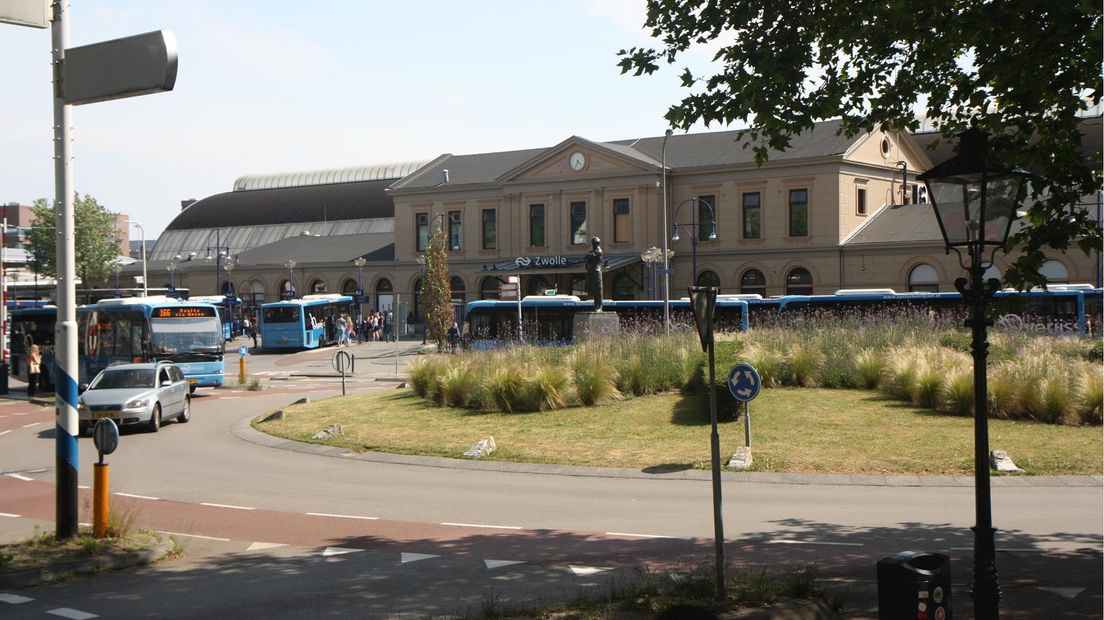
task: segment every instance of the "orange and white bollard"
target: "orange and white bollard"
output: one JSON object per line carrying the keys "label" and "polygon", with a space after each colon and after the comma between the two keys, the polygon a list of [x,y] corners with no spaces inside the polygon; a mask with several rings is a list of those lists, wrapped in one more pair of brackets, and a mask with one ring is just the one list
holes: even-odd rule
{"label": "orange and white bollard", "polygon": [[93,527],[93,535],[97,538],[106,537],[108,532],[109,498],[109,465],[105,463],[95,463],[94,468]]}

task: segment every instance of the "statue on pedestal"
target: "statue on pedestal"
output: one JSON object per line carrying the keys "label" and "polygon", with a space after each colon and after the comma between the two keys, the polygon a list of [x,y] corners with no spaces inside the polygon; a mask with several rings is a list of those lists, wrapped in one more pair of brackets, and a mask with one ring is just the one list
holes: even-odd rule
{"label": "statue on pedestal", "polygon": [[585,255],[586,290],[593,300],[595,312],[602,312],[603,289],[602,268],[602,260],[603,254],[598,236],[591,239],[592,245],[592,250]]}

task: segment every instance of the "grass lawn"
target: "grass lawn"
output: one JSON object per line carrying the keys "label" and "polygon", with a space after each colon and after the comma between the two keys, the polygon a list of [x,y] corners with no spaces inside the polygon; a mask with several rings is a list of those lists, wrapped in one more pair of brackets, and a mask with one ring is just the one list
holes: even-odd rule
{"label": "grass lawn", "polygon": [[[253,424],[260,431],[303,442],[330,424],[342,424],[344,436],[321,442],[353,450],[458,457],[480,438],[493,435],[499,448],[488,460],[638,468],[709,468],[709,414],[707,397],[674,393],[629,399],[601,406],[528,413],[490,413],[439,407],[414,395],[408,388],[344,397],[284,408],[285,419]],[[900,474],[973,475],[973,418],[939,414],[888,400],[871,391],[804,388],[775,388],[764,390],[751,404],[753,471]],[[999,419],[990,421],[990,448],[1006,450],[1015,463],[1031,474],[1101,474],[1102,432],[1100,427],[1077,427]],[[743,419],[719,424],[722,459],[744,444]],[[731,399],[728,393],[718,393],[718,399]]]}

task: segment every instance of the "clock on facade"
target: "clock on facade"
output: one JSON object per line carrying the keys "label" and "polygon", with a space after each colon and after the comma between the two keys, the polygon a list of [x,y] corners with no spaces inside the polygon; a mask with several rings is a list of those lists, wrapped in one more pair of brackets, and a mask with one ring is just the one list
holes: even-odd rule
{"label": "clock on facade", "polygon": [[573,171],[580,171],[586,166],[586,156],[581,152],[578,151],[571,154],[569,158],[569,164]]}

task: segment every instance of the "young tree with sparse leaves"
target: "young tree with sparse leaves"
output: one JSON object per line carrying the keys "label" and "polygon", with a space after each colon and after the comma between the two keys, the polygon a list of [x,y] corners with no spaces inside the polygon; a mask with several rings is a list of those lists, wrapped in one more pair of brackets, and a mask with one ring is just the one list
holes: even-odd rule
{"label": "young tree with sparse leaves", "polygon": [[841,131],[849,137],[879,127],[915,131],[920,127],[918,112],[946,139],[973,125],[992,134],[991,149],[1006,163],[1029,172],[1033,202],[1025,218],[1028,225],[1008,242],[1022,252],[1004,277],[1018,288],[1041,280],[1037,270],[1045,260],[1044,247],[1064,250],[1074,244],[1087,253],[1101,247],[1101,228],[1091,212],[1069,207],[1102,188],[1102,154],[1083,152],[1078,116],[1101,100],[1102,6],[1097,0],[1007,0],[1000,2],[936,2],[898,3],[864,0],[847,2],[738,0],[647,0],[647,26],[662,47],[620,50],[622,73],[652,74],[661,62],[674,63],[694,45],[715,45],[714,76],[699,76],[685,68],[680,77],[690,93],[665,114],[672,127],[686,129],[698,121],[726,124],[746,121],[758,163],[766,161],[769,149],[786,150],[792,137],[810,129],[816,121],[841,118]]}
{"label": "young tree with sparse leaves", "polygon": [[[113,273],[111,268],[120,253],[120,238],[115,226],[116,216],[109,212],[90,195],[81,196],[78,192],[74,200],[74,239],[76,275],[86,287],[91,282],[107,280]],[[28,251],[34,263],[42,266],[41,273],[57,277],[56,245],[57,241],[56,214],[51,202],[44,198],[34,200],[32,209],[35,220],[29,230]]]}
{"label": "young tree with sparse leaves", "polygon": [[440,351],[444,351],[448,330],[456,318],[451,302],[451,292],[446,245],[446,234],[438,228],[433,230],[424,256],[425,268],[421,286],[421,297],[423,305],[426,335],[428,339],[436,342]]}

